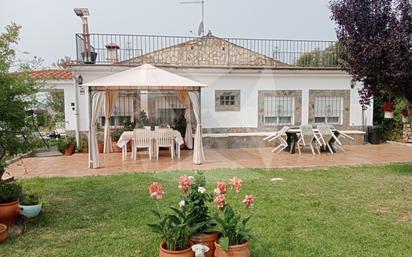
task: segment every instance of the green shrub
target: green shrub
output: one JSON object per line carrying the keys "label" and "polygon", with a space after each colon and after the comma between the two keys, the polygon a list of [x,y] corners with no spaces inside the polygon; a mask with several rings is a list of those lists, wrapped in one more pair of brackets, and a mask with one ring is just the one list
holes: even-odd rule
{"label": "green shrub", "polygon": [[20,198],[20,204],[23,205],[29,206],[30,205],[36,205],[40,203],[39,196],[37,194],[31,193],[23,193]]}
{"label": "green shrub", "polygon": [[22,189],[20,185],[14,182],[10,183],[6,183],[0,180],[0,204],[3,203],[9,203],[14,201],[18,199],[22,192]]}

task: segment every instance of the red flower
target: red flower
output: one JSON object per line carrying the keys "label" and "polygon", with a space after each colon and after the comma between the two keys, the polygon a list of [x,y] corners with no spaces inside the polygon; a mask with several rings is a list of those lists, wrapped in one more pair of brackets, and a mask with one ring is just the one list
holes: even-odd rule
{"label": "red flower", "polygon": [[214,201],[219,209],[225,208],[224,207],[226,204],[225,196],[224,194],[221,194],[217,195],[217,196]]}
{"label": "red flower", "polygon": [[246,206],[247,207],[249,208],[251,205],[252,207],[255,201],[255,199],[253,195],[246,195],[243,201],[242,201]]}
{"label": "red flower", "polygon": [[220,194],[225,194],[227,191],[227,186],[225,182],[218,182],[216,188],[217,189],[218,189]]}
{"label": "red flower", "polygon": [[152,197],[154,199],[162,199],[162,198],[165,193],[161,184],[157,182],[153,182],[153,183],[149,185],[149,191],[150,197]]}
{"label": "red flower", "polygon": [[385,103],[384,106],[384,111],[387,112],[392,112],[394,111],[394,107],[392,103],[388,102],[389,103]]}
{"label": "red flower", "polygon": [[242,181],[241,179],[237,177],[234,177],[231,179],[230,180],[232,188],[234,188],[237,194],[238,193],[241,191]]}
{"label": "red flower", "polygon": [[408,110],[405,106],[405,108],[403,108],[401,112],[402,116],[407,117],[408,117]]}
{"label": "red flower", "polygon": [[178,188],[184,192],[187,192],[191,187],[193,182],[192,181],[188,176],[181,176],[179,180],[179,183]]}

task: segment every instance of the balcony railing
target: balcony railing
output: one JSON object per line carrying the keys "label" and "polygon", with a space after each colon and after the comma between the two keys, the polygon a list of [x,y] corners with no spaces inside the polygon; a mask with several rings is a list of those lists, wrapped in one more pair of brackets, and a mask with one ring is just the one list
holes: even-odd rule
{"label": "balcony railing", "polygon": [[[221,38],[210,34],[202,37],[166,36],[111,34],[88,34],[88,40],[84,40],[84,34],[75,34],[76,40],[77,63],[131,65],[139,65],[143,63],[149,63],[155,65],[165,65],[191,67],[196,66],[245,67],[275,67],[280,68],[303,67],[322,67],[329,68],[338,67],[338,53],[339,49],[335,41],[291,40],[263,39]],[[86,41],[90,41],[90,46],[85,45]],[[89,53],[84,49],[89,49]]]}

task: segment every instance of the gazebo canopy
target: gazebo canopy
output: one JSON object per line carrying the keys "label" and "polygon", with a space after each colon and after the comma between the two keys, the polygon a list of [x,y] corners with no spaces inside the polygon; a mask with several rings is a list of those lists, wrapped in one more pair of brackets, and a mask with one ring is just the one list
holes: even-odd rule
{"label": "gazebo canopy", "polygon": [[110,75],[84,84],[84,86],[103,89],[129,89],[152,90],[194,90],[207,86],[200,83],[161,69],[149,64],[143,64],[143,65]]}

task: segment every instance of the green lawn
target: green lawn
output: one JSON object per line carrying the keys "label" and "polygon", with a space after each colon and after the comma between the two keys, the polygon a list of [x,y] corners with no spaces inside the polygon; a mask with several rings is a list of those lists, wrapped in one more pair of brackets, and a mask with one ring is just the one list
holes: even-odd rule
{"label": "green lawn", "polygon": [[[209,184],[207,189],[211,190],[217,180],[228,179],[235,175],[243,179],[244,185],[242,194],[251,193],[255,195],[257,200],[253,210],[254,216],[250,224],[254,229],[255,238],[251,244],[252,256],[285,257],[311,256],[316,257],[324,256],[361,257],[373,256],[380,257],[401,256],[408,257],[412,256],[412,165],[392,165],[388,166],[302,170],[221,169],[206,172]],[[157,256],[159,241],[145,224],[155,221],[148,210],[156,206],[153,200],[148,197],[147,186],[153,181],[161,182],[165,187],[166,195],[163,206],[178,205],[178,194],[177,183],[179,176],[190,172],[169,172],[167,173],[137,174],[76,178],[31,179],[22,181],[24,188],[38,192],[42,195],[45,208],[43,215],[27,224],[25,233],[19,237],[11,238],[0,247],[0,256],[14,257],[51,256],[119,256],[123,257],[142,256],[152,257]],[[277,182],[270,182],[272,177],[281,177],[285,181]]]}

